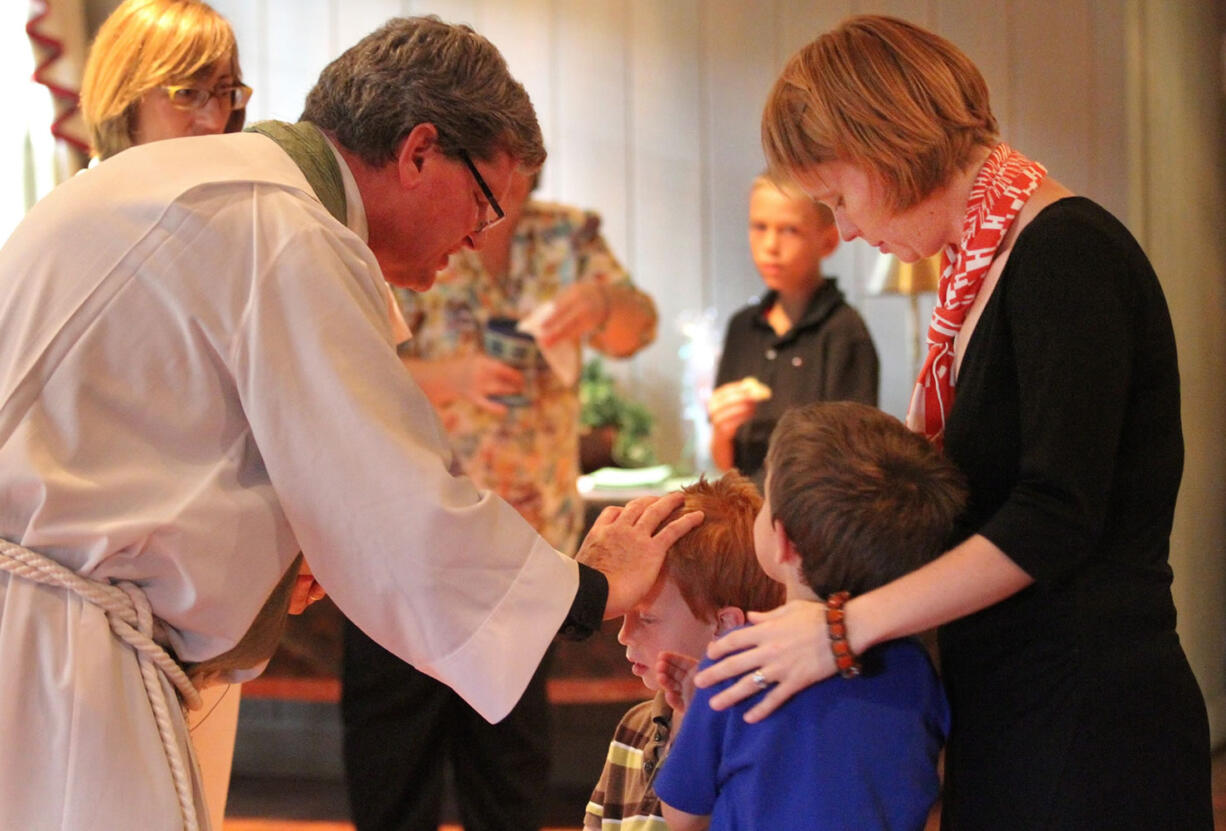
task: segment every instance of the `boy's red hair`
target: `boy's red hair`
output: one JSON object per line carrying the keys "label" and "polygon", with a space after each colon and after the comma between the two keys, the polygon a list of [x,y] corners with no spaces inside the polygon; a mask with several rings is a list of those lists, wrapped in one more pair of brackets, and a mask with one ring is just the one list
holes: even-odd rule
{"label": "boy's red hair", "polygon": [[754,553],[753,524],[763,499],[748,479],[736,472],[729,472],[717,480],[709,481],[704,478],[682,490],[686,497],[684,505],[670,519],[675,519],[684,512],[701,510],[705,517],[701,525],[690,531],[668,550],[661,571],[661,578],[668,577],[674,581],[692,613],[701,620],[712,620],[720,608],[730,606],[747,611],[772,609],[783,603],[784,587],[763,573]]}

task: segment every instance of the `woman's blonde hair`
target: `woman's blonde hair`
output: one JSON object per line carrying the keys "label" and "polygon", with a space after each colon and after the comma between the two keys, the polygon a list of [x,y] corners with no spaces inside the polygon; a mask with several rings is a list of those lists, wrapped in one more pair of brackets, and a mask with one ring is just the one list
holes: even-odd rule
{"label": "woman's blonde hair", "polygon": [[[133,144],[132,134],[138,102],[147,91],[169,83],[182,82],[219,63],[228,63],[237,82],[241,77],[236,40],[228,21],[205,3],[198,0],[124,0],[101,26],[93,43],[85,66],[80,104],[95,155],[105,159]],[[242,128],[246,110],[234,110],[225,128],[228,133]]]}
{"label": "woman's blonde hair", "polygon": [[893,211],[905,210],[931,194],[967,164],[976,147],[996,144],[998,127],[991,110],[986,82],[971,60],[949,41],[908,22],[891,17],[865,15],[853,17],[799,50],[788,62],[770,92],[762,119],[762,139],[769,166],[783,177],[792,177],[815,164],[837,160],[860,166],[883,185]]}

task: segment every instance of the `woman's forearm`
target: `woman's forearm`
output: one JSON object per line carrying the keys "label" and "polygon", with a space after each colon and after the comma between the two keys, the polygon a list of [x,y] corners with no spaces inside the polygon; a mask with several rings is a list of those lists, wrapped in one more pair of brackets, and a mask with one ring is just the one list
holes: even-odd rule
{"label": "woman's forearm", "polygon": [[932,562],[882,587],[850,600],[846,607],[848,635],[853,652],[860,653],[881,642],[914,634],[944,624],[986,608],[1033,584],[1033,579],[995,545],[981,535],[974,535]]}
{"label": "woman's forearm", "polygon": [[452,386],[448,383],[446,373],[439,372],[439,364],[425,359],[407,356],[402,354],[399,359],[434,407],[442,406],[456,399],[458,395]]}
{"label": "woman's forearm", "polygon": [[654,303],[650,297],[630,284],[600,284],[600,290],[604,293],[608,308],[607,318],[598,330],[591,335],[591,344],[600,351],[614,357],[627,357],[652,342],[656,335],[657,315]]}

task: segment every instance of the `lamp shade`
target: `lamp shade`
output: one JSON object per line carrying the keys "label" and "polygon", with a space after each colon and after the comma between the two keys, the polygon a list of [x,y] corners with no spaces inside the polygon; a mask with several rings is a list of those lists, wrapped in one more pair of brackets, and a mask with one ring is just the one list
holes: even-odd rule
{"label": "lamp shade", "polygon": [[937,291],[941,269],[941,254],[909,263],[904,262],[892,255],[884,255],[879,258],[866,288],[870,295],[896,294],[910,296]]}

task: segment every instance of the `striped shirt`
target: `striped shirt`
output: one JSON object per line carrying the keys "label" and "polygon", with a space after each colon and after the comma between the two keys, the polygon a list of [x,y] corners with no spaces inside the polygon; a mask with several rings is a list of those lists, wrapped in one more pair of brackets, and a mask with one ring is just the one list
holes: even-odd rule
{"label": "striped shirt", "polygon": [[587,806],[583,826],[586,831],[668,831],[653,786],[654,779],[667,753],[670,737],[672,711],[665,701],[663,693],[657,693],[654,699],[640,703],[629,710],[616,728],[600,779]]}

